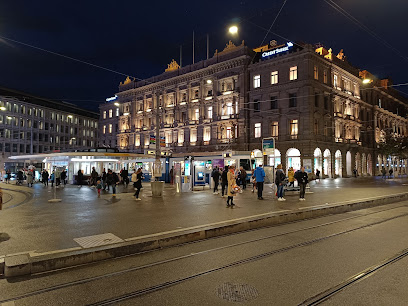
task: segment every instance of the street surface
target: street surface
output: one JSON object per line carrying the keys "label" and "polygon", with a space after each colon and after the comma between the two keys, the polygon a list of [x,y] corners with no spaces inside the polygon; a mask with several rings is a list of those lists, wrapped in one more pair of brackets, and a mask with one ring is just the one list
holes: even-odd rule
{"label": "street surface", "polygon": [[[382,206],[255,230],[157,250],[141,254],[43,274],[9,279],[0,279],[0,303],[12,302],[16,305],[188,305],[230,305],[233,301],[249,305],[307,305],[310,298],[319,295],[324,297],[324,292],[346,283],[352,277],[395,256],[408,248],[408,201]],[[322,305],[408,305],[407,278],[408,256],[404,256],[360,280],[345,287],[323,301]]]}
{"label": "street surface", "polygon": [[[109,193],[102,194],[101,198],[97,198],[96,189],[85,186],[80,188],[70,185],[57,189],[37,184],[32,188],[16,186],[11,184],[2,184],[6,202],[0,214],[0,255],[31,251],[42,252],[70,248],[80,246],[74,239],[98,234],[111,233],[122,239],[210,224],[277,211],[297,210],[299,208],[360,199],[369,197],[408,192],[408,178],[398,179],[360,178],[328,179],[312,182],[304,202],[298,202],[298,193],[287,193],[285,202],[278,202],[270,186],[265,187],[264,196],[265,200],[260,201],[249,187],[235,198],[236,207],[230,210],[225,207],[226,199],[214,194],[209,190],[178,194],[173,186],[166,185],[163,198],[152,198],[149,184],[145,183],[141,193],[142,201],[136,201],[132,198],[133,187],[124,190],[122,185],[116,197]],[[61,202],[53,203],[47,202],[54,197],[61,198]]]}

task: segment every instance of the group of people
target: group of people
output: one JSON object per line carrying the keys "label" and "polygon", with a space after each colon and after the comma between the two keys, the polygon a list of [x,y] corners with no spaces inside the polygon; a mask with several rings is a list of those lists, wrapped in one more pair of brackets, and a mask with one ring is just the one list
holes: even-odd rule
{"label": "group of people", "polygon": [[[294,182],[296,179],[300,188],[300,196],[299,200],[304,202],[305,198],[305,194],[306,186],[308,182],[308,175],[306,171],[305,173],[305,168],[302,166],[300,170],[294,171],[292,167],[288,169],[288,176],[289,186],[294,186]],[[278,198],[278,201],[283,201],[287,200],[283,197],[284,190],[284,186],[286,185],[286,176],[282,169],[282,164],[278,164],[275,176],[275,183],[277,187],[277,191],[276,194]]]}
{"label": "group of people", "polygon": [[[381,171],[382,177],[382,178],[386,179],[387,173],[386,169],[384,168],[383,167]],[[392,168],[390,168],[388,172],[389,173],[389,177],[387,178],[391,178],[393,176],[393,172],[394,172]]]}
{"label": "group of people", "polygon": [[60,169],[56,167],[52,172],[50,176],[49,172],[45,169],[41,172],[41,179],[44,186],[44,187],[49,186],[49,180],[51,183],[51,187],[54,187],[54,181],[57,188],[62,184],[65,186],[67,182],[67,173],[66,169],[64,169],[60,170]]}

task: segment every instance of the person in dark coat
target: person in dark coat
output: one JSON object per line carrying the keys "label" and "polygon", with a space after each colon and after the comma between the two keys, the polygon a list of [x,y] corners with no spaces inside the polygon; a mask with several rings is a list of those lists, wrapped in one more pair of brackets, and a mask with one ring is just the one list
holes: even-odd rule
{"label": "person in dark coat", "polygon": [[104,191],[106,190],[107,182],[107,174],[105,170],[105,169],[104,167],[102,174],[102,187]]}
{"label": "person in dark coat", "polygon": [[77,183],[79,186],[80,187],[82,186],[83,178],[83,174],[81,169],[79,169],[77,175]]}
{"label": "person in dark coat", "polygon": [[219,181],[221,174],[218,168],[219,167],[215,167],[212,172],[211,175],[213,179],[214,183],[214,188],[213,190],[214,194],[218,194],[218,189]]}
{"label": "person in dark coat", "polygon": [[308,175],[305,171],[304,166],[303,167],[302,165],[301,170],[296,171],[295,175],[295,179],[297,180],[300,187],[300,201],[304,201],[306,184],[308,183]]}
{"label": "person in dark coat", "polygon": [[49,173],[48,172],[46,169],[44,169],[41,176],[42,176],[42,181],[44,185],[44,186],[48,186]]}
{"label": "person in dark coat", "polygon": [[67,180],[67,173],[65,169],[61,172],[60,178],[61,180],[65,187]]}
{"label": "person in dark coat", "polygon": [[246,189],[247,179],[247,173],[243,167],[241,165],[240,170],[240,177],[243,187],[243,189]]}
{"label": "person in dark coat", "polygon": [[228,185],[228,176],[227,178],[228,172],[228,166],[225,166],[224,170],[221,175],[222,194],[222,198],[227,193],[226,189]]}
{"label": "person in dark coat", "polygon": [[131,178],[133,182],[133,185],[135,189],[136,190],[134,196],[136,201],[137,200],[141,200],[141,198],[139,198],[139,194],[142,187],[142,183],[143,177],[142,168],[139,168],[138,170],[133,173]]}
{"label": "person in dark coat", "polygon": [[96,183],[98,178],[98,174],[95,168],[96,167],[92,167],[91,178],[91,186],[96,186]]}

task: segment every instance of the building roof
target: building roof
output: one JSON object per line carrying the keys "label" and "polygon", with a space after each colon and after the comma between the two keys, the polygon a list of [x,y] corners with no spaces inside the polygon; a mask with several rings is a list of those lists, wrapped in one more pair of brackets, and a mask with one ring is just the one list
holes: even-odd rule
{"label": "building roof", "polygon": [[99,119],[99,113],[87,110],[80,108],[73,104],[62,101],[57,101],[41,97],[36,96],[23,92],[13,89],[8,88],[0,87],[0,96],[10,97],[11,98],[15,98],[21,101],[21,102],[25,102],[40,106],[46,107],[61,111],[67,112],[85,117],[89,117],[93,119]]}

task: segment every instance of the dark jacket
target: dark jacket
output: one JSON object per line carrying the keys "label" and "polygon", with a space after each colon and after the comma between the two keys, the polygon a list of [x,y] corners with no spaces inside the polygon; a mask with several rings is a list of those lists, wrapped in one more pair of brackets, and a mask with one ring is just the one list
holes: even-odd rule
{"label": "dark jacket", "polygon": [[240,176],[241,180],[242,181],[246,180],[247,174],[247,173],[244,169],[240,172]]}
{"label": "dark jacket", "polygon": [[211,176],[213,177],[214,181],[218,182],[221,175],[219,171],[216,169],[215,168],[212,172]]}
{"label": "dark jacket", "polygon": [[275,174],[275,184],[278,185],[283,184],[286,177],[285,174],[284,174],[282,169],[277,169],[276,173]]}
{"label": "dark jacket", "polygon": [[221,177],[223,185],[224,184],[228,184],[227,173],[228,175],[228,170],[224,170],[222,173]]}
{"label": "dark jacket", "polygon": [[142,186],[143,173],[141,172],[137,174],[137,179],[135,183],[134,181],[134,187],[139,189],[143,187]]}
{"label": "dark jacket", "polygon": [[299,170],[297,171],[296,171],[294,176],[296,180],[300,183],[307,184],[308,182],[308,174],[305,172],[301,172],[303,171]]}

